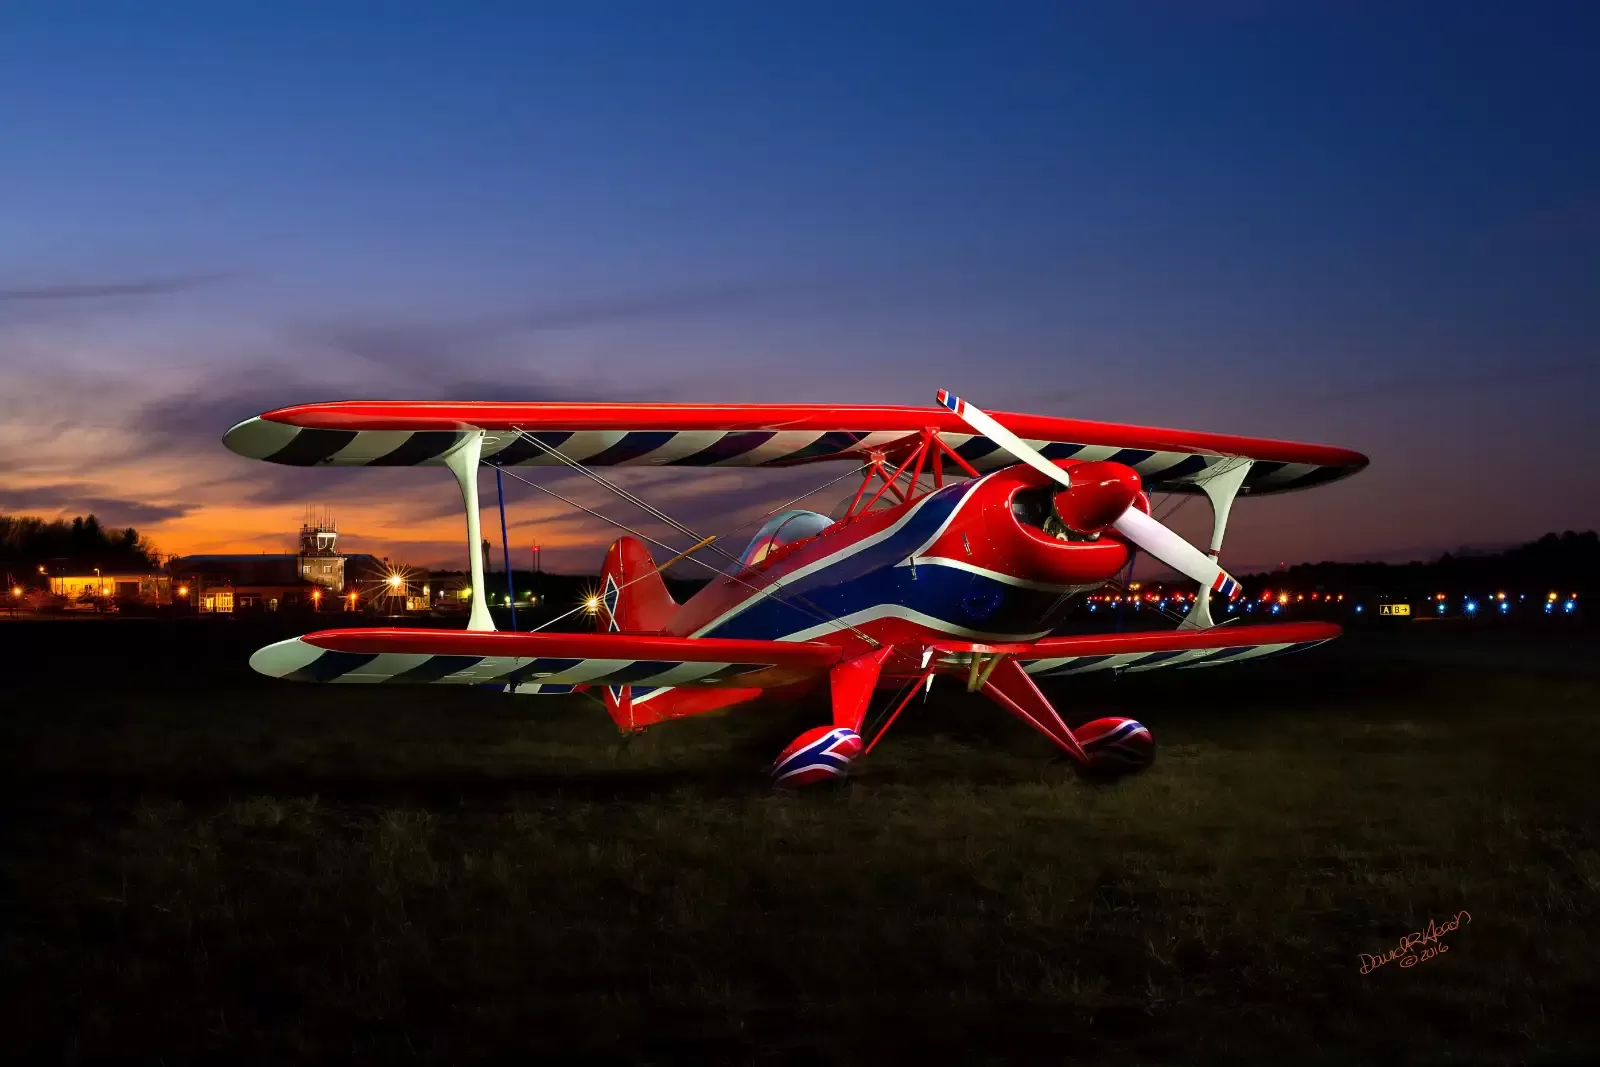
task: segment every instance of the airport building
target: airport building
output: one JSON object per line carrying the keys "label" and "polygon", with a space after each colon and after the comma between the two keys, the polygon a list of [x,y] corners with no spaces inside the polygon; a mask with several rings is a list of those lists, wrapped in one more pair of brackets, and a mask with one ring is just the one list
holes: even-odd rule
{"label": "airport building", "polygon": [[167,567],[177,604],[188,605],[203,613],[294,610],[353,611],[376,605],[389,613],[425,609],[424,576],[405,573],[398,582],[388,562],[367,554],[346,554],[339,549],[337,528],[330,515],[315,520],[309,514],[300,531],[298,553],[203,554],[172,558]]}
{"label": "airport building", "polygon": [[88,606],[113,602],[120,603],[135,602],[150,605],[163,605],[172,603],[171,581],[168,574],[160,572],[138,572],[102,571],[96,568],[86,571],[46,575],[51,596],[64,598],[68,605]]}

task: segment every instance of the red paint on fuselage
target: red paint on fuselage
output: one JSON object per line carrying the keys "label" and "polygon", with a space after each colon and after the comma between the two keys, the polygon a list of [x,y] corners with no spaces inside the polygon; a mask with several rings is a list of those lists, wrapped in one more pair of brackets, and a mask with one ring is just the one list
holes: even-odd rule
{"label": "red paint on fuselage", "polygon": [[[1064,541],[1018,519],[1013,500],[1019,492],[1050,487],[1049,479],[1031,468],[1018,464],[964,485],[965,495],[947,526],[917,556],[918,564],[953,566],[1068,596],[1105,583],[1127,563],[1128,546],[1110,535],[1095,541]],[[679,608],[665,629],[667,633],[689,637],[711,627],[737,608],[747,608],[762,596],[786,597],[782,583],[804,569],[823,566],[861,542],[892,528],[927,496],[887,508],[870,511],[834,525],[813,537],[780,546],[759,563],[713,580]],[[808,640],[838,645],[845,660],[891,644],[895,651],[885,663],[882,678],[888,682],[921,675],[923,648],[954,639],[951,631],[892,616],[813,634]],[[657,713],[669,717],[694,713],[687,708],[709,698],[691,697],[688,690],[666,691],[642,705],[662,703]],[[865,573],[841,568],[840,582],[861,581],[877,571],[903,563],[903,558],[884,559]],[[1078,464],[1068,460],[1056,462],[1066,470]]]}

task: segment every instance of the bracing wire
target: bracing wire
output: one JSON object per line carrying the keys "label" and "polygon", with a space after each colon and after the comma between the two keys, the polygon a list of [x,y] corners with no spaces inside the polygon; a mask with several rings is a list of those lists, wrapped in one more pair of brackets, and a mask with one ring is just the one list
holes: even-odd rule
{"label": "bracing wire", "polygon": [[[676,552],[671,546],[631,528],[620,522],[577,503],[548,488],[497,466],[497,469],[534,488],[547,493],[592,516],[617,527],[632,535],[650,542],[668,552]],[[804,605],[782,598],[773,598],[808,611],[822,623],[839,622],[814,605]],[[724,574],[713,565],[684,553],[677,553],[672,559],[686,558],[720,576]],[[771,589],[764,589],[734,574],[731,579],[763,595],[773,595]],[[860,634],[847,624],[840,622],[840,625]]]}
{"label": "bracing wire", "polygon": [[[606,488],[624,500],[634,504],[675,530],[695,540],[696,548],[709,547],[737,567],[743,567],[742,561],[714,543],[717,538],[702,538],[693,530],[617,484],[518,427],[512,426],[513,431],[536,447]],[[802,605],[821,621],[828,623],[837,623],[874,647],[879,643],[851,624],[840,622],[837,618],[803,596],[794,594],[789,597],[773,597],[779,602],[798,607]],[[752,589],[762,589],[752,583],[737,576],[737,571],[734,580]]]}
{"label": "bracing wire", "polygon": [[[491,463],[496,469],[579,510],[651,543],[669,552],[676,552],[671,546],[633,529],[629,526],[584,506],[540,484],[524,478],[512,471]],[[727,531],[729,534],[768,517],[787,507],[864,471],[870,465],[865,464],[827,482]],[[840,625],[865,639],[865,635],[854,627],[829,616],[814,604],[804,602],[821,621]],[[711,565],[688,554],[705,545],[698,544],[686,552],[676,553],[669,563],[681,558],[687,558],[721,576],[723,572]],[[587,609],[586,605],[580,605],[535,627],[535,631],[544,629],[580,611]],[[733,579],[763,595],[773,595],[773,590],[756,586],[734,574]],[[668,564],[663,564],[624,583],[623,588],[662,570]]]}

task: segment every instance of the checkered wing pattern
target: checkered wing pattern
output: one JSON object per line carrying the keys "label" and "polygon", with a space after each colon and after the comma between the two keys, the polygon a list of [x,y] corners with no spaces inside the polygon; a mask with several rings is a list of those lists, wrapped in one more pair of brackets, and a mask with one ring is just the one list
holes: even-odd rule
{"label": "checkered wing pattern", "polygon": [[[928,426],[981,474],[1016,462],[993,441],[970,432],[946,400],[941,408],[753,405],[574,405],[350,401],[285,408],[239,423],[224,435],[225,445],[242,455],[291,466],[436,466],[471,433],[486,432],[481,461],[502,466],[560,465],[565,459],[593,466],[782,467],[833,460],[859,460],[872,451],[911,447]],[[1110,460],[1134,467],[1149,490],[1194,491],[1221,464],[1242,456],[1255,460],[1241,491],[1251,495],[1307,487],[1355,473],[1367,463],[1361,454],[1326,446],[995,412],[996,420],[1048,459]]]}
{"label": "checkered wing pattern", "polygon": [[528,633],[409,629],[323,631],[267,646],[253,654],[250,665],[260,673],[286,680],[333,683],[434,683],[488,685],[519,693],[543,694],[571,692],[576,686],[634,686],[638,690],[678,686],[761,687],[780,685],[826,670],[840,655],[838,647],[807,642],[729,640],[612,633]]}

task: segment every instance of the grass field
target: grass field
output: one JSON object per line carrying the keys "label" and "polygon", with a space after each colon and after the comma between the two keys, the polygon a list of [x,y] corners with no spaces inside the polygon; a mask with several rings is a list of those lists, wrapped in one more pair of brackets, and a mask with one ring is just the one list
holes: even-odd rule
{"label": "grass field", "polygon": [[[6,852],[7,1045],[31,1058],[181,1060],[211,1055],[279,1062],[301,1056],[454,1062],[511,1050],[601,1061],[740,1062],[1588,1062],[1600,1049],[1599,643],[1593,633],[1464,632],[1437,625],[1362,634],[1283,661],[1051,689],[1069,721],[1129,713],[1150,724],[1160,748],[1149,773],[1111,785],[1080,782],[1040,739],[997,710],[952,691],[911,707],[850,783],[818,794],[774,795],[762,773],[783,743],[824,714],[804,706],[668,724],[623,745],[600,708],[580,698],[517,698],[449,687],[320,687],[268,681],[247,671],[247,652],[280,634],[238,622],[3,622],[6,777],[16,796]],[[1360,973],[1361,958],[1463,910],[1471,914],[1433,959]]]}

